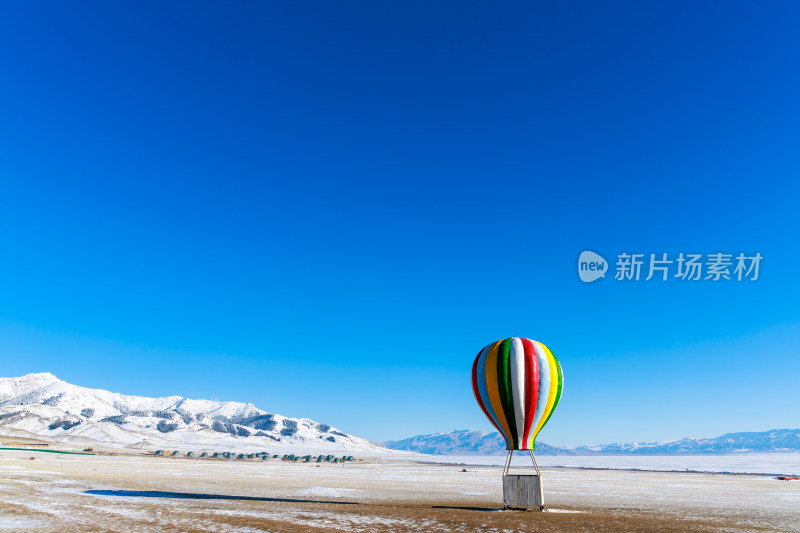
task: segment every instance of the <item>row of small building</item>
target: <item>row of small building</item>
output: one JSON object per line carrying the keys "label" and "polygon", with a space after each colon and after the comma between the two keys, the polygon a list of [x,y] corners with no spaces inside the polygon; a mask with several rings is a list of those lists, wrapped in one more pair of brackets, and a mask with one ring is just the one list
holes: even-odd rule
{"label": "row of small building", "polygon": [[[337,463],[355,460],[353,456],[343,456],[339,458],[332,455],[323,455],[315,456],[309,455],[301,456],[297,456],[293,454],[277,455],[271,455],[265,452],[247,454],[227,452],[215,452],[210,455],[206,452],[202,452],[198,457],[205,458],[211,457],[215,458],[236,459],[240,460],[249,459],[256,459],[265,460],[276,459],[285,461],[300,462],[324,462]],[[162,456],[166,455],[165,450],[156,450],[155,456]],[[185,454],[186,457],[195,457],[195,453],[191,451]],[[181,456],[180,452],[176,450],[169,455],[174,456]]]}

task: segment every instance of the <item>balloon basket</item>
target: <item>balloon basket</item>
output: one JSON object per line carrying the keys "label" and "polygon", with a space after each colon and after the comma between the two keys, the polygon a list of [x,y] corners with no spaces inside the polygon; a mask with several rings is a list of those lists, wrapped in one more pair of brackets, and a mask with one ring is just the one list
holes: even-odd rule
{"label": "balloon basket", "polygon": [[544,511],[544,505],[541,473],[532,450],[529,450],[531,459],[537,474],[510,474],[509,472],[513,450],[509,450],[503,474],[503,497],[504,509],[513,510],[527,510]]}

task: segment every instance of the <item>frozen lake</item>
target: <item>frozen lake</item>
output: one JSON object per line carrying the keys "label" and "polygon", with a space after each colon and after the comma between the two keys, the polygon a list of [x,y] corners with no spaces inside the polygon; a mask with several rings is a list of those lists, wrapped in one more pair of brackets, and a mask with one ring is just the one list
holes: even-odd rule
{"label": "frozen lake", "polygon": [[[598,468],[634,470],[722,472],[785,475],[800,475],[800,453],[743,453],[724,455],[691,455],[671,456],[629,455],[607,456],[537,456],[538,465],[549,467]],[[504,465],[506,456],[484,456],[426,455],[414,458],[420,461],[450,464],[481,465]],[[516,452],[511,466],[531,466],[530,457],[522,452]]]}

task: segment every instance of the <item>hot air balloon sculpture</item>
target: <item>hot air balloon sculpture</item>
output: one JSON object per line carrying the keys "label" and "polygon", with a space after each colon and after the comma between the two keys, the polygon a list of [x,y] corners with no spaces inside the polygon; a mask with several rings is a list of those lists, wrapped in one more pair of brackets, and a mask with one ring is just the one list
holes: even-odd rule
{"label": "hot air balloon sculpture", "polygon": [[[508,452],[504,473],[504,502],[506,507],[544,508],[540,471],[533,452],[537,435],[548,421],[559,402],[563,389],[563,373],[559,361],[543,343],[524,338],[513,337],[493,342],[482,349],[475,359],[472,369],[472,387],[476,400],[488,419],[504,438]],[[512,476],[508,473],[514,450],[528,450],[536,471],[536,476]]]}

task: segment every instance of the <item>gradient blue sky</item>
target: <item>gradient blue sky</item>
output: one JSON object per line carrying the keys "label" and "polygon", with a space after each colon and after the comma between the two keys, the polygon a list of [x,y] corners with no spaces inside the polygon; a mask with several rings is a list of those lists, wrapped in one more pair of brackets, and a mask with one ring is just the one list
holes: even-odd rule
{"label": "gradient blue sky", "polygon": [[[47,370],[72,383],[139,395],[170,395],[244,401],[285,415],[310,417],[377,441],[458,428],[491,429],[471,396],[469,373],[474,354],[492,340],[519,334],[545,342],[561,358],[565,374],[565,397],[539,440],[557,445],[664,439],[800,426],[798,269],[800,265],[800,74],[797,2],[648,3],[300,2],[161,2],[5,3],[0,20],[0,350],[4,377]],[[764,257],[758,282],[580,282],[575,268],[579,252],[590,248],[612,259],[618,252],[760,252]]]}

